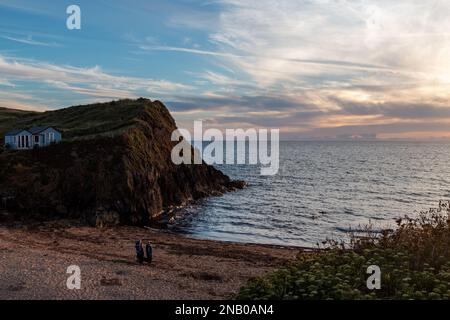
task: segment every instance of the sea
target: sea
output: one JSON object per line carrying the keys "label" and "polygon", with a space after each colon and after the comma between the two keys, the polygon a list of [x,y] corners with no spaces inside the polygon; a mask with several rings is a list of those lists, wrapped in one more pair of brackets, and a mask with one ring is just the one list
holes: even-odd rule
{"label": "sea", "polygon": [[172,226],[173,230],[195,238],[227,241],[307,247],[316,247],[327,240],[348,241],[350,233],[365,230],[369,225],[373,232],[396,227],[395,220],[405,216],[415,216],[421,212],[437,206],[440,200],[450,200],[450,142],[356,141],[330,141],[326,142],[310,141],[280,141],[279,173],[273,176],[261,176],[259,165],[214,165],[233,179],[245,180],[248,184],[247,188],[202,200],[182,209],[177,215],[176,223]]}

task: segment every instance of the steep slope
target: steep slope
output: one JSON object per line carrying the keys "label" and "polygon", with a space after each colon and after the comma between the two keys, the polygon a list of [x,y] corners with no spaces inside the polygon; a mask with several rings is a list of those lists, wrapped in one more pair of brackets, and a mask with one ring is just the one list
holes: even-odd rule
{"label": "steep slope", "polygon": [[174,165],[170,157],[172,148],[177,142],[172,142],[170,138],[177,125],[166,108],[160,101],[152,102],[146,99],[138,99],[70,108],[43,114],[30,114],[8,125],[3,124],[2,128],[43,124],[53,125],[62,130],[64,142],[45,148],[29,151],[6,151],[0,154],[0,197],[5,200],[9,209],[23,216],[35,216],[39,218],[46,216],[81,217],[96,225],[122,223],[143,225],[162,217],[171,208],[199,198],[243,187],[243,182],[232,181],[223,173],[208,165]]}

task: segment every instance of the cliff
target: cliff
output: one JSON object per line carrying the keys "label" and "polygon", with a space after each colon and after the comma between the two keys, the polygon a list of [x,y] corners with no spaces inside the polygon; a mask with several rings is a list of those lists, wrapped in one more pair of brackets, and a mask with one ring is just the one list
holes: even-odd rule
{"label": "cliff", "polygon": [[49,147],[26,151],[4,151],[0,153],[0,196],[9,210],[17,213],[21,217],[60,217],[81,218],[97,225],[124,223],[142,226],[162,217],[172,208],[209,195],[217,195],[243,186],[244,182],[234,181],[210,165],[174,165],[171,160],[171,151],[175,143],[170,138],[177,125],[162,102],[139,99],[75,107],[42,113],[12,111],[7,109],[0,110],[0,135],[10,129],[46,124],[56,127],[63,132],[63,142]]}

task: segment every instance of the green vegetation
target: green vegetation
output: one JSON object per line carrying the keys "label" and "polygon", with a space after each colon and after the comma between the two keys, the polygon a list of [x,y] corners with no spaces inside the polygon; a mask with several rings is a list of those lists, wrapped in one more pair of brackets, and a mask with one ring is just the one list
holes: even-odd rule
{"label": "green vegetation", "polygon": [[24,111],[2,108],[0,108],[0,135],[2,140],[5,133],[11,129],[28,128],[33,126],[46,125],[55,127],[62,131],[65,140],[80,139],[90,138],[92,136],[110,136],[123,133],[124,131],[135,123],[135,119],[143,109],[142,106],[147,104],[151,105],[150,100],[141,98],[137,100],[122,100],[105,103],[100,103],[82,106],[77,106],[53,111],[39,112]]}
{"label": "green vegetation", "polygon": [[5,123],[9,121],[16,121],[22,117],[34,114],[34,112],[18,110],[14,109],[0,108],[0,123]]}
{"label": "green vegetation", "polygon": [[176,128],[176,123],[165,106],[161,102],[142,99],[129,100],[75,107],[43,113],[23,113],[13,110],[0,109],[0,116],[9,117],[9,121],[0,121],[0,130],[4,132],[10,129],[44,124],[54,126],[63,132],[63,142],[43,148],[38,148],[28,151],[0,151],[0,198],[8,198],[7,208],[16,218],[41,220],[59,218],[76,218],[93,225],[101,226],[120,223],[138,225],[148,225],[153,221],[168,218],[172,208],[212,194],[217,194],[243,186],[241,182],[232,181],[221,172],[208,165],[175,165],[171,160],[171,151],[176,143],[171,140],[172,133]]}
{"label": "green vegetation", "polygon": [[[236,298],[241,299],[450,299],[450,206],[448,202],[441,202],[438,208],[423,212],[416,218],[407,218],[397,221],[399,227],[393,231],[386,231],[376,237],[372,232],[364,237],[353,237],[349,247],[334,244],[322,252],[307,254],[300,254],[297,261],[263,278],[254,279],[241,289]],[[367,290],[366,280],[370,275],[366,272],[369,265],[378,265],[381,269],[381,290]]]}

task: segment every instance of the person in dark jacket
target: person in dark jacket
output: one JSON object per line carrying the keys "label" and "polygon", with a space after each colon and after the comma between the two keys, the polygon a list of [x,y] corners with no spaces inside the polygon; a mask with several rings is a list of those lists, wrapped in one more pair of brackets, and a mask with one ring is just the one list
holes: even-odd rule
{"label": "person in dark jacket", "polygon": [[145,260],[144,253],[143,245],[141,240],[137,240],[135,244],[136,254],[137,261],[142,264],[144,261]]}
{"label": "person in dark jacket", "polygon": [[147,242],[146,247],[146,251],[147,257],[146,259],[148,263],[151,263],[152,261],[152,250],[153,252],[152,247],[150,242],[151,241]]}

